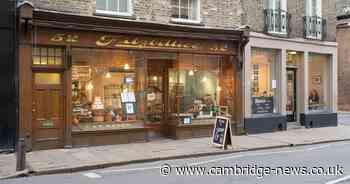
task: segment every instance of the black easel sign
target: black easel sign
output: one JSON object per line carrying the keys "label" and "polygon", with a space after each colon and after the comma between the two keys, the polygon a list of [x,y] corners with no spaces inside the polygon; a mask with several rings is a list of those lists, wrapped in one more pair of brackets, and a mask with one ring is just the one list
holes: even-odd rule
{"label": "black easel sign", "polygon": [[232,144],[232,142],[231,138],[232,138],[230,121],[228,118],[222,117],[217,117],[215,123],[213,131],[212,144],[216,146],[223,147],[221,148],[226,149],[226,146]]}

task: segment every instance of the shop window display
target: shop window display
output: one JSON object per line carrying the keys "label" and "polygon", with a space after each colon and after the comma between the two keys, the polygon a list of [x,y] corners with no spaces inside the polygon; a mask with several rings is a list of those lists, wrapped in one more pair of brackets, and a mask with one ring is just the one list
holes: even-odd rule
{"label": "shop window display", "polygon": [[277,50],[254,48],[252,49],[251,68],[251,102],[252,114],[271,114],[279,112],[278,105],[278,95],[279,81],[277,76],[279,69],[278,54]]}
{"label": "shop window display", "polygon": [[142,118],[142,106],[138,103],[139,95],[137,87],[138,78],[134,56],[130,51],[120,51],[96,49],[79,49],[77,48],[72,50],[72,86],[73,124],[81,128],[85,126],[100,128],[110,128],[129,125]]}
{"label": "shop window display", "polygon": [[233,62],[229,59],[233,58],[219,56],[209,55],[180,54],[176,66],[169,71],[169,105],[169,110],[172,114],[174,116],[180,117],[185,124],[201,119],[210,119],[220,115],[230,117],[232,113],[233,95]]}
{"label": "shop window display", "polygon": [[309,99],[308,97],[309,105],[309,111],[314,112],[321,111],[325,111],[329,110],[329,98],[330,90],[329,92],[330,82],[330,75],[329,56],[325,55],[317,54],[310,54],[309,57]]}

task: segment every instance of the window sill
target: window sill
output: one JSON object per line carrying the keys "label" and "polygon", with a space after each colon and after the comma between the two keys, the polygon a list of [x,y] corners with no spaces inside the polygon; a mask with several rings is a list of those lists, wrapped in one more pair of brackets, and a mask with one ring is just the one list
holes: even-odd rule
{"label": "window sill", "polygon": [[170,21],[170,23],[176,24],[187,25],[201,26],[205,26],[204,25],[201,21],[194,20],[180,19],[176,18],[172,18]]}
{"label": "window sill", "polygon": [[131,14],[121,14],[113,12],[106,12],[96,11],[96,12],[92,14],[95,16],[108,17],[113,18],[128,19],[132,20],[136,20],[136,16],[135,15],[130,13]]}

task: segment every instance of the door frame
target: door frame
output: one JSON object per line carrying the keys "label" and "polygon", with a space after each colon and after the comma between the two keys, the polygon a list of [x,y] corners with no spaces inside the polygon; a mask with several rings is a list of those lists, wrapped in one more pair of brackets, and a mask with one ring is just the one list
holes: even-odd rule
{"label": "door frame", "polygon": [[[287,114],[286,117],[287,115],[287,122],[297,122],[299,118],[298,117],[298,100],[297,96],[298,94],[297,83],[298,85],[297,80],[297,76],[298,68],[294,67],[287,67],[286,70],[287,75],[288,75],[288,71],[292,71],[294,74],[294,90],[293,88],[294,92],[294,110],[293,114],[294,118],[293,121],[289,121],[290,118],[288,117],[291,116]],[[287,84],[288,82],[288,76],[287,78]],[[286,93],[286,95],[288,99],[288,94],[287,95]],[[287,90],[286,92],[288,93],[288,89]],[[288,87],[288,83],[287,86]]]}

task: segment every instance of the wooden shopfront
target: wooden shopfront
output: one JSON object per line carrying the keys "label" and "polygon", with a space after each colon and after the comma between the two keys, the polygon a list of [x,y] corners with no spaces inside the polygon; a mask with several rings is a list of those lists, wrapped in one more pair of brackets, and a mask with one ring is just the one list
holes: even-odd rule
{"label": "wooden shopfront", "polygon": [[84,17],[46,12],[34,11],[30,34],[22,34],[23,40],[30,40],[31,44],[22,42],[21,57],[21,98],[23,131],[33,149],[40,149],[76,146],[85,146],[149,141],[158,137],[183,138],[210,136],[215,116],[228,116],[235,122],[240,121],[241,113],[240,62],[238,62],[239,46],[244,39],[243,33],[239,31],[197,28],[115,20],[109,20],[92,17]]}

